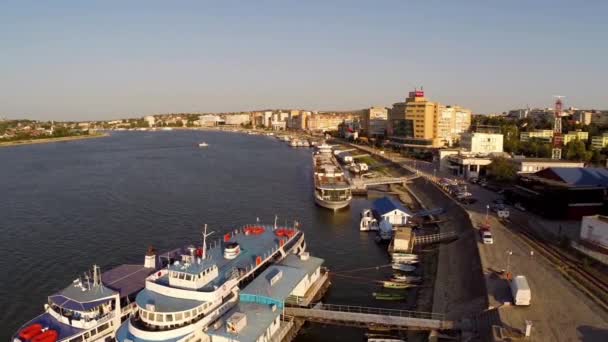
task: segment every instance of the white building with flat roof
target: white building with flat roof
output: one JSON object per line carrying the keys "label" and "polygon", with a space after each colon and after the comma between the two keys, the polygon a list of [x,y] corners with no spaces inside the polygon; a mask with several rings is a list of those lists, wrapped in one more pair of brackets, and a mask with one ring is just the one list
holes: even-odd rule
{"label": "white building with flat roof", "polygon": [[488,133],[472,132],[462,134],[460,140],[460,146],[465,149],[465,150],[474,154],[484,154],[499,153],[503,152],[503,134]]}
{"label": "white building with flat roof", "polygon": [[155,117],[153,116],[145,116],[143,120],[147,122],[149,127],[153,127],[155,124]]}

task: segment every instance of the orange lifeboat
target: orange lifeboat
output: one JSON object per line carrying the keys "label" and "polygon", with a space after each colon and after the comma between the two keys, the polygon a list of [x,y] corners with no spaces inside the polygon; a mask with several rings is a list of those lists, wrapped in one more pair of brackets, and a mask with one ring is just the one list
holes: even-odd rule
{"label": "orange lifeboat", "polygon": [[19,337],[23,339],[24,340],[29,340],[41,333],[43,326],[40,324],[33,324],[25,328],[19,333]]}
{"label": "orange lifeboat", "polygon": [[248,227],[244,229],[245,234],[248,235],[259,235],[265,232],[265,231],[264,227],[258,226],[251,226],[253,227]]}
{"label": "orange lifeboat", "polygon": [[262,262],[262,258],[261,256],[257,256],[256,259],[256,266],[260,265]]}
{"label": "orange lifeboat", "polygon": [[44,332],[35,336],[35,337],[31,339],[31,342],[56,342],[57,340],[58,335],[57,331],[53,330],[48,330]]}
{"label": "orange lifeboat", "polygon": [[224,235],[224,242],[226,242],[230,241],[231,237],[231,235],[232,234],[228,233]]}

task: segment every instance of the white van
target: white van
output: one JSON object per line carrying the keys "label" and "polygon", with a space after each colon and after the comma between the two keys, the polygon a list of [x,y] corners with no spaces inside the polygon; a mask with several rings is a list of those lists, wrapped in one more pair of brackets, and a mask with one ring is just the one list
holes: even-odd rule
{"label": "white van", "polygon": [[526,306],[530,305],[531,299],[531,291],[527,281],[526,277],[522,275],[517,275],[511,280],[510,286],[511,292],[514,300],[514,304],[518,306]]}
{"label": "white van", "polygon": [[486,244],[493,244],[493,236],[490,230],[484,229],[482,229],[481,232],[481,238],[483,243]]}

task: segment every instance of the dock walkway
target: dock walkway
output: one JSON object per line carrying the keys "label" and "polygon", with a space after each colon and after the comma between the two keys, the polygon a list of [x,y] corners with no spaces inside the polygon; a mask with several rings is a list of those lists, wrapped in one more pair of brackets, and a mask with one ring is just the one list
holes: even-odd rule
{"label": "dock walkway", "polygon": [[285,315],[291,316],[309,321],[326,324],[341,325],[365,328],[378,327],[400,330],[452,330],[461,328],[458,322],[444,320],[443,315],[433,313],[399,310],[354,306],[327,304],[318,304],[308,307],[285,307],[284,311]]}

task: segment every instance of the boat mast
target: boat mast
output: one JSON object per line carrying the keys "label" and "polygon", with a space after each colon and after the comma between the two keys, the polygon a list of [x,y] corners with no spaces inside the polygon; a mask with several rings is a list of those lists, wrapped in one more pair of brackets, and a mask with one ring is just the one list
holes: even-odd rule
{"label": "boat mast", "polygon": [[213,232],[207,233],[207,224],[204,225],[203,240],[203,244],[202,259],[205,260],[206,258],[206,253],[207,249],[206,240],[207,236],[208,236],[214,233]]}

